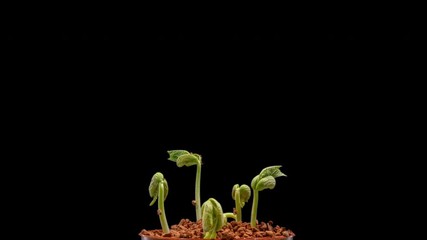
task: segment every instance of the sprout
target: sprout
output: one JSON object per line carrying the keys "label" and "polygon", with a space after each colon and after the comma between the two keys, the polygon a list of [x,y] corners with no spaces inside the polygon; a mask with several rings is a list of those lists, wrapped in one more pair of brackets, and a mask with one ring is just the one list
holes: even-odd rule
{"label": "sprout", "polygon": [[158,172],[153,175],[149,187],[149,191],[150,197],[154,198],[150,204],[151,207],[157,200],[158,204],[158,208],[157,213],[158,213],[162,229],[164,233],[169,233],[169,227],[167,222],[166,215],[164,207],[164,201],[165,201],[168,194],[168,186],[167,182],[162,173]]}
{"label": "sprout", "polygon": [[227,212],[223,214],[224,218],[223,219],[223,225],[224,225],[227,223],[227,219],[230,218],[234,219],[235,221],[237,218],[236,214],[235,214],[231,212]]}
{"label": "sprout", "polygon": [[195,184],[195,198],[196,214],[196,218],[197,220],[201,219],[201,206],[200,191],[201,169],[202,160],[201,162],[201,156],[198,154],[191,153],[185,150],[172,150],[168,151],[169,156],[168,160],[175,161],[178,167],[187,166],[197,165],[197,168]]}
{"label": "sprout", "polygon": [[263,169],[260,173],[260,174],[254,177],[251,183],[251,187],[252,187],[254,193],[252,209],[251,218],[251,225],[252,227],[256,227],[257,210],[258,206],[258,195],[259,191],[261,191],[265,189],[272,189],[276,186],[276,182],[275,178],[282,176],[287,176],[281,172],[279,168],[282,166],[271,166]]}
{"label": "sprout", "polygon": [[[189,166],[196,165],[195,194],[195,198],[192,202],[195,206],[197,221],[201,222],[203,229],[203,235],[204,239],[216,239],[217,233],[223,226],[227,224],[227,219],[231,218],[238,222],[242,222],[242,209],[249,200],[253,193],[253,202],[250,223],[251,227],[255,228],[257,224],[257,215],[259,192],[265,189],[274,189],[276,185],[276,178],[286,175],[280,171],[281,165],[267,167],[262,170],[259,174],[252,179],[250,187],[244,184],[240,185],[236,184],[233,186],[231,195],[236,204],[233,212],[224,212],[219,202],[213,198],[209,198],[201,207],[200,189],[202,156],[185,150],[168,150],[169,157],[168,160],[175,162],[178,167]],[[169,227],[167,222],[164,204],[168,194],[168,184],[162,173],[156,172],[152,178],[149,187],[149,195],[153,198],[150,204],[151,207],[157,200],[158,204],[158,213],[163,233],[170,233]]]}
{"label": "sprout", "polygon": [[232,193],[232,197],[235,201],[236,219],[236,221],[242,221],[242,210],[241,210],[244,206],[246,202],[248,202],[249,199],[251,195],[251,191],[250,187],[244,184],[243,185],[239,187],[238,183],[233,186]]}
{"label": "sprout", "polygon": [[202,223],[204,235],[205,240],[206,239],[215,239],[217,235],[217,231],[218,231],[223,227],[226,222],[224,214],[221,206],[219,202],[213,198],[209,198],[202,206],[201,211],[202,209]]}

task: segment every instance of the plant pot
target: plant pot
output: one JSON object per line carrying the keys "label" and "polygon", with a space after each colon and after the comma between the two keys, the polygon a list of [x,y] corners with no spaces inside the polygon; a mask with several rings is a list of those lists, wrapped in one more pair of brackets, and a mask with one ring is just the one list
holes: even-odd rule
{"label": "plant pot", "polygon": [[[205,240],[207,239],[199,238],[184,238],[166,237],[161,237],[145,236],[141,236],[141,240]],[[278,237],[263,237],[243,238],[239,238],[239,240],[293,240],[293,236],[287,237],[282,236]]]}

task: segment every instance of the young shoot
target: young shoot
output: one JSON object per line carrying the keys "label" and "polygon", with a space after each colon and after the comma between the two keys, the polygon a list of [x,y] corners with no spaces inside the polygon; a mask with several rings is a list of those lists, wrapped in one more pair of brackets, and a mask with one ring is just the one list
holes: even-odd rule
{"label": "young shoot", "polygon": [[251,216],[251,225],[252,227],[256,227],[257,221],[256,223],[257,217],[258,199],[259,191],[261,191],[265,189],[274,189],[276,182],[275,178],[282,176],[287,176],[281,172],[279,168],[282,166],[278,166],[272,166],[264,168],[260,173],[260,174],[254,177],[251,183],[251,186],[253,190],[254,195],[253,198],[253,202]]}
{"label": "young shoot", "polygon": [[195,185],[195,201],[194,201],[196,209],[196,218],[197,220],[201,219],[201,205],[200,192],[201,170],[202,159],[199,154],[191,153],[185,150],[172,150],[168,151],[169,156],[168,160],[175,161],[178,167],[196,165],[197,167]]}
{"label": "young shoot", "polygon": [[158,172],[153,175],[149,187],[149,191],[150,197],[154,198],[150,204],[151,207],[157,200],[158,204],[158,208],[157,213],[159,216],[160,221],[163,233],[169,233],[169,227],[167,222],[166,215],[164,207],[164,201],[165,201],[168,194],[168,186],[167,182],[162,173]]}
{"label": "young shoot", "polygon": [[236,184],[233,186],[232,193],[232,197],[235,202],[236,221],[242,221],[242,210],[241,210],[244,206],[246,202],[248,202],[249,199],[251,195],[251,191],[250,187],[244,184],[240,186],[238,185],[240,184]]}
{"label": "young shoot", "polygon": [[217,235],[217,231],[218,231],[223,227],[226,222],[224,214],[221,206],[219,202],[213,198],[209,198],[206,202],[204,202],[201,209],[202,211],[202,224],[204,235],[204,239],[215,239]]}
{"label": "young shoot", "polygon": [[223,216],[223,225],[227,224],[227,219],[230,218],[236,220],[236,214],[235,214],[231,212],[227,212],[223,214],[224,218]]}

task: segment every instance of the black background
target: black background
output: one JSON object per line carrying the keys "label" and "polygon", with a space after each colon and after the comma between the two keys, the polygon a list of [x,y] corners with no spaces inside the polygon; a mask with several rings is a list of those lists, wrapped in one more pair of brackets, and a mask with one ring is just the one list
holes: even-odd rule
{"label": "black background", "polygon": [[[169,182],[170,193],[166,202],[167,217],[171,226],[183,218],[194,219],[195,215],[191,202],[194,196],[195,168],[179,168],[167,159],[167,149],[185,149],[203,156],[202,182],[202,199],[213,197],[220,201],[226,211],[232,210],[231,188],[235,183],[246,184],[266,166],[282,165],[287,178],[278,178],[275,190],[260,192],[259,220],[271,220],[294,231],[299,239],[313,239],[320,236],[344,238],[354,229],[354,215],[362,213],[365,201],[371,201],[363,184],[378,164],[379,155],[371,153],[380,148],[384,138],[393,137],[392,124],[387,117],[400,107],[400,83],[386,81],[385,73],[397,77],[406,70],[393,67],[396,62],[409,61],[415,56],[420,35],[415,25],[416,17],[405,12],[369,11],[320,11],[314,6],[307,8],[276,8],[272,6],[266,9],[231,8],[212,14],[207,11],[174,11],[174,7],[158,8],[102,5],[82,7],[73,12],[73,6],[62,6],[48,14],[38,13],[34,19],[15,15],[7,19],[6,33],[8,61],[13,67],[13,79],[39,79],[31,82],[17,81],[16,94],[8,100],[21,107],[13,107],[13,123],[19,125],[13,138],[31,146],[21,154],[29,154],[39,161],[17,161],[18,169],[27,176],[36,176],[24,183],[33,198],[28,208],[37,213],[22,213],[22,218],[43,216],[49,221],[36,228],[43,234],[85,239],[138,239],[139,230],[160,227],[155,207],[149,207],[148,185],[153,174],[162,171]],[[251,202],[244,209],[244,219],[249,220]],[[366,230],[366,225],[357,225]]]}

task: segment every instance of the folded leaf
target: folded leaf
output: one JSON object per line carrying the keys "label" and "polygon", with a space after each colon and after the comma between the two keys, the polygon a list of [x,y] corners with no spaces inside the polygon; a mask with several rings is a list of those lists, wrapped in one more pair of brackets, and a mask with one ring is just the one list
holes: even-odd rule
{"label": "folded leaf", "polygon": [[275,178],[271,176],[268,176],[264,178],[260,179],[256,186],[256,190],[261,191],[265,189],[273,189],[275,187],[276,183],[276,182]]}
{"label": "folded leaf", "polygon": [[195,165],[199,163],[199,160],[197,156],[193,154],[184,154],[179,157],[178,158],[176,162],[178,167],[180,167],[184,166],[184,165],[188,167],[189,166]]}
{"label": "folded leaf", "polygon": [[232,189],[232,199],[235,200],[236,200],[235,197],[236,190],[239,188],[239,184],[235,184]]}
{"label": "folded leaf", "polygon": [[165,190],[164,193],[164,199],[166,199],[168,192],[168,187],[167,182],[162,173],[158,172],[154,174],[151,180],[149,187],[149,194],[153,199],[149,206],[151,206],[155,203],[158,197],[159,184],[163,184]]}
{"label": "folded leaf", "polygon": [[281,172],[279,168],[282,166],[278,165],[275,165],[277,166],[272,166],[264,168],[260,173],[260,174],[254,177],[251,183],[251,186],[254,190],[261,191],[268,188],[268,189],[272,189],[274,188],[276,183],[275,178],[283,176],[287,176]]}
{"label": "folded leaf", "polygon": [[223,226],[224,222],[224,216],[222,208],[219,202],[213,198],[209,198],[202,206],[202,224],[203,230],[205,234],[205,238],[215,238],[216,236],[216,232],[220,230]]}
{"label": "folded leaf", "polygon": [[178,161],[177,160],[180,156],[185,154],[189,154],[189,152],[185,150],[170,150],[168,151],[167,151],[169,155],[168,161],[169,160],[174,161]]}
{"label": "folded leaf", "polygon": [[239,188],[240,193],[241,205],[243,207],[246,201],[247,203],[251,196],[251,191],[250,187],[244,184]]}
{"label": "folded leaf", "polygon": [[252,189],[256,189],[256,186],[260,178],[260,176],[258,175],[256,176],[252,179],[251,184]]}
{"label": "folded leaf", "polygon": [[272,166],[264,168],[259,175],[260,175],[261,178],[263,178],[267,176],[273,176],[275,178],[282,176],[287,176],[281,172],[279,168],[283,166],[279,165],[276,165],[278,166]]}
{"label": "folded leaf", "polygon": [[158,190],[158,185],[163,179],[164,178],[162,173],[158,172],[154,174],[151,180],[149,187],[149,193],[150,197],[152,197],[157,196]]}

